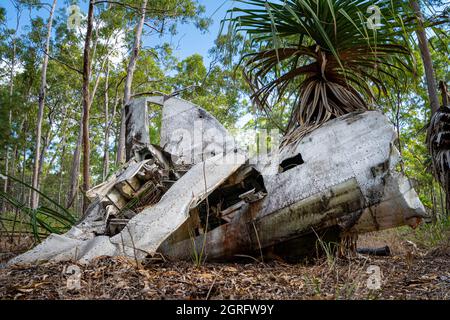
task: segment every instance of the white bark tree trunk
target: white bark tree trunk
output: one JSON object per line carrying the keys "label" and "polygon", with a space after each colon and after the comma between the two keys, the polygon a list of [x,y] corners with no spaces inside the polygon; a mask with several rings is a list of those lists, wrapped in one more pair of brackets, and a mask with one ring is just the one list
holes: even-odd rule
{"label": "white bark tree trunk", "polygon": [[105,181],[108,175],[109,171],[109,133],[110,129],[109,122],[109,96],[108,92],[109,88],[109,61],[107,61],[106,70],[105,82],[104,105],[105,123],[104,121],[105,127],[104,145],[103,168],[103,181]]}
{"label": "white bark tree trunk", "polygon": [[69,208],[72,206],[76,197],[79,183],[78,179],[79,177],[81,157],[81,150],[83,131],[83,124],[81,118],[80,122],[80,126],[78,135],[77,142],[73,157],[70,178],[69,186],[69,190],[67,198],[66,207]]}
{"label": "white bark tree trunk", "polygon": [[[20,22],[21,11],[19,7],[17,7],[16,24],[16,28],[12,37],[12,54],[10,71],[9,96],[9,104],[11,108],[12,102],[12,97],[14,89],[14,75],[16,60],[16,52],[17,48],[16,41],[16,37]],[[8,175],[9,173],[9,165],[10,149],[8,144],[5,149],[5,174]],[[3,190],[6,194],[8,191],[9,183],[9,179],[5,179],[4,182]],[[8,118],[8,128],[11,128],[12,122],[12,111],[10,108]],[[7,209],[7,204],[3,199],[2,204],[2,212],[5,212]]]}
{"label": "white bark tree trunk", "polygon": [[[49,17],[47,25],[47,33],[46,44],[44,50],[44,54],[42,67],[41,82],[40,90],[39,95],[39,102],[37,122],[36,133],[36,143],[34,161],[32,184],[33,188],[39,189],[39,169],[42,167],[43,153],[41,155],[41,148],[42,126],[44,112],[46,91],[47,68],[48,66],[48,55],[50,48],[50,42],[52,30],[52,25],[54,12],[56,7],[57,0],[53,0],[52,8],[51,8]],[[33,191],[31,193],[31,206],[34,210],[38,207],[39,201],[39,196],[37,192]]]}
{"label": "white bark tree trunk", "polygon": [[128,123],[129,113],[129,108],[131,97],[131,90],[133,78],[136,66],[137,60],[141,47],[141,43],[142,33],[146,15],[147,1],[148,0],[144,0],[142,3],[140,17],[139,21],[136,27],[133,49],[131,52],[129,61],[127,69],[127,76],[125,81],[124,92],[123,107],[122,112],[121,127],[119,140],[118,153],[118,162],[122,163],[129,160],[130,153],[129,147],[126,142],[126,136],[129,131]]}
{"label": "white bark tree trunk", "polygon": [[[83,88],[82,86],[83,96],[83,137],[82,141],[83,149],[83,184],[82,188],[85,193],[90,187],[90,151],[89,128],[90,109],[91,99],[89,86],[91,73],[91,42],[93,30],[94,10],[94,0],[90,0],[89,5],[87,21],[87,27],[84,47],[83,62]],[[83,213],[87,207],[86,201],[83,201]]]}

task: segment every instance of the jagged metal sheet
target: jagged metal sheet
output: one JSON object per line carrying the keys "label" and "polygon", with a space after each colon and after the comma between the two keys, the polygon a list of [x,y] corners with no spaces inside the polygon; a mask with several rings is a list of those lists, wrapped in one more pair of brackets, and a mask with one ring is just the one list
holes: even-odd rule
{"label": "jagged metal sheet", "polygon": [[194,207],[221,184],[240,167],[245,163],[246,157],[242,154],[231,152],[225,156],[220,154],[195,165],[170,188],[156,205],[146,209],[129,221],[124,230],[119,234],[111,238],[111,242],[120,247],[124,250],[125,255],[130,256],[136,255],[140,258],[147,254],[154,253],[162,242],[182,225],[189,217],[189,210]]}
{"label": "jagged metal sheet", "polygon": [[156,96],[142,99],[141,103],[153,103],[163,106],[162,115],[160,145],[166,151],[171,154],[176,156],[175,163],[180,164],[192,164],[197,163],[221,153],[225,154],[236,150],[236,141],[221,123],[204,109],[188,101],[175,97],[166,98],[161,96]]}
{"label": "jagged metal sheet", "polygon": [[232,152],[226,155],[220,154],[195,165],[170,188],[156,205],[146,209],[129,221],[126,227],[117,235],[113,237],[103,236],[97,236],[87,240],[77,239],[77,230],[73,229],[64,235],[52,235],[39,245],[27,252],[10,260],[8,264],[31,263],[42,261],[53,261],[74,260],[85,263],[99,256],[108,256],[123,255],[133,258],[142,259],[148,254],[155,253],[160,244],[183,224],[189,217],[189,209],[204,199],[207,195],[213,191],[240,167],[247,160],[244,155]]}

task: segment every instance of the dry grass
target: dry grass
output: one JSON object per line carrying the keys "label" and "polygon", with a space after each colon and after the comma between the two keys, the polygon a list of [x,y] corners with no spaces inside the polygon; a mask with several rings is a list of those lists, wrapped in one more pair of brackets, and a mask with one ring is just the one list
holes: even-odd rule
{"label": "dry grass", "polygon": [[385,246],[385,245],[389,246],[392,254],[395,255],[403,255],[408,253],[408,252],[420,250],[426,252],[433,250],[436,248],[443,248],[450,247],[450,218],[440,220],[440,221],[435,224],[428,224],[422,223],[416,230],[409,227],[403,227],[360,235],[358,241],[358,247],[367,247],[372,248]]}

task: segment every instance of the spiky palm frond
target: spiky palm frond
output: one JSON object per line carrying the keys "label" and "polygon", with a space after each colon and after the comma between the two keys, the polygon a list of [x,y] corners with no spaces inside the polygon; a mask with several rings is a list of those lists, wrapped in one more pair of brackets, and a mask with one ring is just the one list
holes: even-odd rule
{"label": "spiky palm frond", "polygon": [[[260,44],[260,51],[243,56],[246,79],[253,90],[252,97],[256,104],[266,112],[270,113],[272,106],[284,97],[289,96],[293,104],[290,123],[287,128],[288,135],[284,142],[285,144],[298,139],[305,133],[330,119],[355,111],[368,110],[368,100],[373,100],[386,90],[384,77],[396,78],[397,73],[412,71],[413,59],[408,46],[408,34],[415,28],[414,21],[403,1],[375,0],[288,0],[284,1],[248,0],[236,0],[244,5],[240,8],[231,8],[229,21],[233,30],[247,33],[254,43]],[[374,29],[367,27],[372,13],[379,13],[381,24]]]}
{"label": "spiky palm frond", "polygon": [[49,234],[54,233],[60,234],[66,231],[77,222],[78,218],[65,208],[60,205],[49,197],[44,193],[34,188],[30,185],[14,177],[7,175],[6,177],[24,187],[35,191],[41,196],[42,202],[47,202],[47,205],[42,205],[35,209],[33,209],[9,193],[0,191],[0,199],[9,203],[14,208],[24,214],[28,221],[21,221],[16,213],[12,219],[4,215],[0,216],[0,221],[6,229],[5,225],[9,225],[12,226],[11,230],[4,230],[8,233],[14,233],[16,227],[21,225],[26,227],[25,233],[31,232],[38,241]]}

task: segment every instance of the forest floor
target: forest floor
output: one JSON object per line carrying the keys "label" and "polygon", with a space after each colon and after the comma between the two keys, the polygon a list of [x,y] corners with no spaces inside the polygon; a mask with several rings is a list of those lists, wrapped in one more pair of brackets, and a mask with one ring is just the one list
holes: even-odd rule
{"label": "forest floor", "polygon": [[[69,277],[64,271],[73,263],[48,263],[35,266],[16,266],[0,270],[0,299],[450,299],[450,248],[448,234],[429,243],[431,231],[426,235],[426,239],[421,239],[419,234],[399,229],[364,235],[358,241],[358,247],[377,247],[387,245],[391,248],[391,255],[386,257],[377,257],[358,255],[351,258],[339,259],[334,257],[322,258],[309,263],[299,264],[289,264],[282,261],[217,264],[207,263],[200,266],[187,262],[148,262],[137,265],[134,261],[121,258],[100,258],[87,265],[79,265],[81,272],[81,289],[69,289],[67,282]],[[381,289],[377,290],[367,288],[369,266],[379,266],[381,273]]]}

